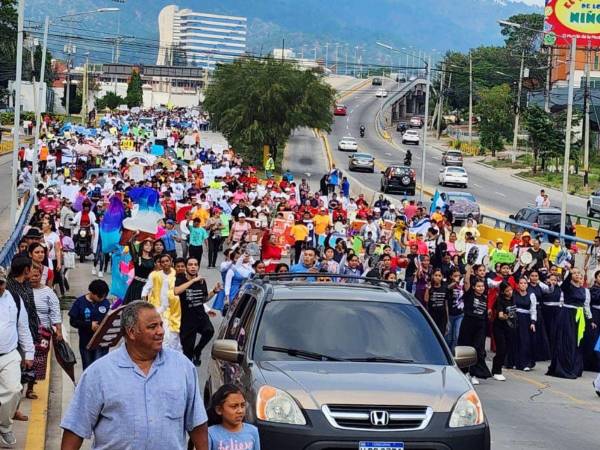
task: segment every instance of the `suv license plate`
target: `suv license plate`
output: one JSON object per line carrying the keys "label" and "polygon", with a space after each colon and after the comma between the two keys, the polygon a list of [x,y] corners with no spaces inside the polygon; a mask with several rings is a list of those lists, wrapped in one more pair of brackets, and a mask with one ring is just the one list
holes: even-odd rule
{"label": "suv license plate", "polygon": [[391,449],[404,450],[405,447],[403,442],[362,442],[362,440],[359,444],[359,450],[389,450]]}

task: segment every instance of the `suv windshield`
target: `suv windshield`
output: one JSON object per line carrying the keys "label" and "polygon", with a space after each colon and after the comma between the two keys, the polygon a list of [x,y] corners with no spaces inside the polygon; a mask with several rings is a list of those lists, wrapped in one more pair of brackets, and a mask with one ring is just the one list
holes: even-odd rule
{"label": "suv windshield", "polygon": [[311,358],[318,360],[356,360],[377,362],[382,361],[413,362],[417,364],[446,365],[451,364],[428,322],[419,309],[412,305],[384,302],[333,300],[286,300],[269,302],[266,306],[258,329],[253,358],[258,361],[273,360],[290,360],[307,359],[307,355],[323,355],[323,358]]}

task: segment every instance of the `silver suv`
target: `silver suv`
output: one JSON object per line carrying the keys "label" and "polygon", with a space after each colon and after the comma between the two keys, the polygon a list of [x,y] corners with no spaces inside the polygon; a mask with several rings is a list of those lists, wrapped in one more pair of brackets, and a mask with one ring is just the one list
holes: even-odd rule
{"label": "silver suv", "polygon": [[479,398],[459,367],[466,367],[476,362],[476,351],[469,347],[458,347],[453,358],[441,334],[425,310],[416,299],[405,291],[373,280],[361,279],[362,283],[342,283],[344,277],[335,276],[337,282],[310,282],[316,276],[312,274],[273,275],[249,281],[244,286],[222,324],[213,347],[205,393],[206,399],[224,383],[233,383],[241,386],[247,394],[249,407],[247,419],[258,427],[263,450],[404,449],[450,449],[489,450],[490,432]]}

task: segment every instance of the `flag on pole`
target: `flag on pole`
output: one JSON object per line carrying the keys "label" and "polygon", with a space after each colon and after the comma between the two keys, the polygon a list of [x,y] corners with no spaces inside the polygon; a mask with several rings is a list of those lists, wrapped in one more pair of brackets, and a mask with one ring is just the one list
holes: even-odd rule
{"label": "flag on pole", "polygon": [[442,211],[444,210],[446,205],[440,194],[438,190],[436,189],[431,205],[430,210],[430,214],[434,212],[438,206]]}

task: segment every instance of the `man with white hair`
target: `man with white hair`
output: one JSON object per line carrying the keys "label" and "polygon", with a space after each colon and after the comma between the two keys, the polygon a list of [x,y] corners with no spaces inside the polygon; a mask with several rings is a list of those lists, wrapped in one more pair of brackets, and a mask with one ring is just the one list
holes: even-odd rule
{"label": "man with white hair", "polygon": [[204,408],[195,366],[182,353],[163,348],[164,329],[161,317],[153,305],[144,301],[134,301],[123,308],[121,316],[121,329],[125,342],[119,348],[93,363],[82,375],[61,426],[64,430],[61,450],[78,450],[85,439],[95,438],[93,448],[117,450],[139,449],[154,450],[170,449],[183,450],[187,448],[187,433],[197,450],[208,450],[207,414]]}

